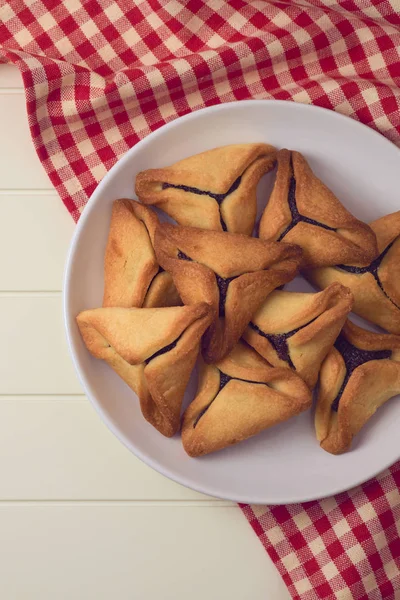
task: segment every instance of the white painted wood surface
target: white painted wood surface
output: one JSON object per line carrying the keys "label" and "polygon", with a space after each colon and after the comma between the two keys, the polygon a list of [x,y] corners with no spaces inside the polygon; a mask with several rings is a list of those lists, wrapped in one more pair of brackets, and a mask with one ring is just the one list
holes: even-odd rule
{"label": "white painted wood surface", "polygon": [[120,600],[199,600],[204,598],[238,600],[287,600],[289,596],[269,558],[238,508],[231,503],[209,498],[171,482],[146,466],[127,451],[104,426],[82,393],[67,352],[61,317],[61,291],[64,260],[74,224],[52,187],[33,149],[27,123],[21,77],[13,67],[0,64],[0,129],[2,136],[0,155],[0,335],[2,351],[0,369],[0,598],[6,600],[98,600],[114,598]]}

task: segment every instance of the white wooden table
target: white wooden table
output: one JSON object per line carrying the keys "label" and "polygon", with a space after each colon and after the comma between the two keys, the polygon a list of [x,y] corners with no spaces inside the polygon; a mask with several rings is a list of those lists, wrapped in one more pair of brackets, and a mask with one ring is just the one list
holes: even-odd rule
{"label": "white wooden table", "polygon": [[0,371],[0,600],[137,600],[199,600],[208,599],[251,600],[287,600],[289,596],[273,565],[237,506],[201,495],[172,482],[153,471],[128,452],[105,427],[83,394],[67,351],[61,316],[61,292],[64,261],[74,224],[50,183],[33,149],[27,123],[21,77],[15,67],[0,65],[0,336],[1,344]]}

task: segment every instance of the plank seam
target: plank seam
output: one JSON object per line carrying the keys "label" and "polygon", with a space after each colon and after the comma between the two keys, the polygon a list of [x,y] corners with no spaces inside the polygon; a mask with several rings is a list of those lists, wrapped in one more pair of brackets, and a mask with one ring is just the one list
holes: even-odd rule
{"label": "plank seam", "polygon": [[88,399],[82,392],[76,393],[59,393],[0,393],[0,400],[5,400],[8,398],[16,399],[21,398],[19,399],[42,398],[46,399],[51,398],[59,398],[65,399],[69,398],[76,399]]}
{"label": "plank seam", "polygon": [[48,196],[52,196],[58,198],[59,196],[54,188],[34,188],[36,189],[28,188],[0,188],[0,196],[5,195],[10,195],[15,196],[19,195],[24,196],[28,195],[41,196],[39,195]]}
{"label": "plank seam", "polygon": [[33,298],[36,297],[41,298],[60,297],[62,293],[62,290],[2,290],[0,293],[0,297],[29,297]]}
{"label": "plank seam", "polygon": [[17,87],[3,87],[5,88],[0,88],[0,95],[9,95],[16,94],[20,95],[24,94],[24,89],[22,86],[21,88]]}
{"label": "plank seam", "polygon": [[236,504],[232,502],[217,499],[175,500],[170,500],[166,499],[160,500],[98,500],[94,499],[86,500],[64,500],[66,499],[54,500],[39,499],[37,500],[0,500],[0,508],[8,506],[47,506],[94,506],[106,506],[159,507],[195,507],[210,508],[214,507],[223,508],[221,507],[237,508]]}

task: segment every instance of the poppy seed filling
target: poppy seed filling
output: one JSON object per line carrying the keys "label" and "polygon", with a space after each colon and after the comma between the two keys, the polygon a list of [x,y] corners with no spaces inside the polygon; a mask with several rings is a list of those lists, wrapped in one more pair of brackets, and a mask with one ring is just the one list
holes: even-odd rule
{"label": "poppy seed filling", "polygon": [[232,377],[226,374],[221,371],[219,371],[220,373],[220,378],[219,391],[221,391],[225,386],[232,378]]}
{"label": "poppy seed filling", "polygon": [[223,231],[227,231],[227,227],[222,217],[221,210],[221,206],[223,201],[231,194],[238,189],[240,185],[242,176],[239,176],[234,182],[227,192],[223,194],[216,194],[209,191],[203,190],[197,188],[184,185],[176,185],[168,183],[162,183],[162,189],[164,190],[170,188],[183,190],[183,191],[194,194],[208,196],[214,199],[217,203],[219,208],[220,216],[220,220]]}
{"label": "poppy seed filling", "polygon": [[174,348],[175,348],[181,336],[179,336],[175,341],[168,345],[162,348],[145,360],[146,365],[147,364],[152,360],[168,352]]}
{"label": "poppy seed filling", "polygon": [[159,268],[157,272],[153,277],[150,282],[148,286],[146,294],[147,294],[149,290],[156,278],[160,273],[164,272],[164,270],[160,265]]}
{"label": "poppy seed filling", "polygon": [[378,257],[371,262],[369,266],[363,267],[350,266],[341,264],[336,266],[335,268],[354,274],[360,274],[371,273],[376,281],[379,287],[383,293],[392,303],[396,308],[400,309],[400,306],[395,303],[390,297],[385,290],[379,276],[378,270],[380,266],[382,261],[387,253],[395,242],[397,238],[391,242]]}
{"label": "poppy seed filling", "polygon": [[274,349],[280,359],[288,363],[288,364],[293,370],[297,370],[291,359],[288,345],[287,340],[298,332],[302,329],[306,327],[319,317],[315,317],[315,318],[303,325],[291,331],[280,334],[269,334],[260,329],[257,325],[250,321],[250,327],[260,335],[268,340]]}
{"label": "poppy seed filling", "polygon": [[299,213],[296,202],[296,180],[293,173],[293,165],[291,159],[290,163],[292,172],[292,174],[290,178],[288,196],[288,203],[291,214],[291,221],[281,235],[279,236],[278,241],[281,241],[289,232],[292,229],[300,222],[304,222],[313,225],[332,231],[336,231],[336,228],[331,227],[325,224],[315,220],[302,215]]}
{"label": "poppy seed filling", "polygon": [[219,289],[219,316],[224,318],[225,314],[225,303],[229,285],[231,281],[237,278],[238,276],[227,278],[220,277],[219,275],[215,274],[216,278],[217,285]]}
{"label": "poppy seed filling", "polygon": [[378,350],[374,351],[361,349],[350,343],[341,333],[335,343],[335,347],[341,355],[344,361],[346,369],[346,373],[343,381],[338,393],[331,406],[331,409],[336,412],[338,411],[339,403],[346,386],[354,370],[363,364],[372,360],[389,359],[392,353],[391,350]]}
{"label": "poppy seed filling", "polygon": [[190,261],[194,261],[191,258],[184,253],[182,251],[178,250],[178,258],[182,260]]}
{"label": "poppy seed filling", "polygon": [[[232,280],[236,279],[238,276],[228,278],[224,278],[216,274],[215,273],[216,281],[219,291],[219,316],[224,318],[225,314],[225,305],[228,287]],[[194,260],[188,256],[180,250],[178,250],[178,258],[182,260],[190,261]]]}
{"label": "poppy seed filling", "polygon": [[242,379],[240,378],[230,376],[218,369],[220,376],[220,380],[218,392],[211,402],[204,408],[200,411],[195,420],[193,424],[194,429],[198,423],[210,407],[220,392],[232,379],[235,380],[253,384],[264,385],[268,386],[268,383]]}

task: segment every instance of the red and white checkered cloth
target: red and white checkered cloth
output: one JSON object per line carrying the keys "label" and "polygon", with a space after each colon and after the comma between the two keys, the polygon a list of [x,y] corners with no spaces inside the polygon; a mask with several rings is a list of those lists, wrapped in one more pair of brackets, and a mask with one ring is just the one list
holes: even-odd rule
{"label": "red and white checkered cloth", "polygon": [[[295,2],[268,2],[261,0],[63,0],[13,0],[0,4],[0,60],[16,64],[22,73],[26,92],[28,117],[34,145],[45,169],[75,221],[101,178],[129,148],[150,132],[178,116],[208,105],[246,98],[275,98],[315,104],[342,112],[369,125],[400,145],[400,1],[326,0],[299,0]],[[328,599],[376,600],[400,598],[400,462],[376,479],[349,492],[322,501],[283,507],[249,506],[241,507],[278,569],[294,598],[303,600]]]}

